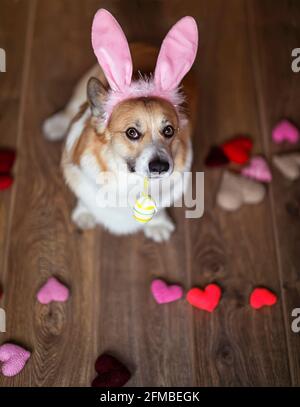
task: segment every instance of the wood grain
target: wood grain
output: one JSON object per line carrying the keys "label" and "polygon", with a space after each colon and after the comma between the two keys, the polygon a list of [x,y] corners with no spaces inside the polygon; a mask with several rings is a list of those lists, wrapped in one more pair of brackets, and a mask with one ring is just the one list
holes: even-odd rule
{"label": "wood grain", "polygon": [[[14,2],[7,0],[1,2],[0,27],[0,48],[4,49],[6,53],[6,72],[0,74],[0,148],[16,148],[22,124],[22,106],[21,108],[22,89],[25,79],[25,50],[28,27],[29,9],[29,3],[24,2],[20,5]],[[1,192],[0,201],[0,288],[4,283],[10,231],[10,222],[14,196],[16,186],[14,185],[12,189]],[[11,28],[14,24],[16,28],[12,33]],[[16,173],[16,167],[12,170]]]}
{"label": "wood grain", "polygon": [[[272,144],[271,133],[272,129],[276,122],[283,117],[288,118],[296,123],[300,124],[299,102],[300,82],[300,75],[293,72],[291,68],[291,50],[300,46],[300,11],[299,2],[295,1],[287,2],[277,2],[265,1],[253,4],[249,1],[249,14],[251,19],[253,31],[252,40],[252,52],[254,64],[256,84],[258,94],[261,132],[264,140],[265,153],[270,157],[280,152],[299,150],[299,146],[279,145]],[[300,268],[299,250],[300,232],[300,181],[291,182],[286,179],[274,168],[274,181],[270,187],[271,211],[277,251],[277,261],[281,283],[285,330],[288,342],[289,352],[289,360],[293,385],[300,385],[300,363],[298,355],[300,350],[299,339],[299,334],[292,332],[291,325],[293,319],[291,313],[294,308],[299,308],[300,298],[299,272]],[[268,25],[262,24],[268,17]],[[276,24],[280,21],[281,25]]]}
{"label": "wood grain", "polygon": [[[195,332],[197,347],[197,381],[199,385],[289,385],[290,381],[286,342],[281,326],[283,317],[280,304],[273,310],[264,310],[260,313],[253,313],[248,304],[249,293],[257,285],[265,285],[280,293],[280,288],[272,226],[272,221],[269,211],[269,195],[261,205],[244,207],[236,213],[227,213],[215,206],[215,199],[221,175],[219,170],[205,171],[205,217],[189,224],[191,239],[193,285],[202,286],[216,280],[223,288],[223,297],[221,305],[212,318],[195,311],[194,316]],[[195,163],[196,168],[202,168],[202,158],[212,144],[217,144],[237,134],[251,135],[254,142],[254,153],[262,153],[262,139],[257,125],[258,119],[255,89],[253,82],[253,75],[248,55],[249,46],[248,21],[244,2],[234,1],[229,8],[222,2],[203,2],[202,17],[205,23],[202,65],[200,69],[200,91],[202,101],[199,113],[199,142],[196,148],[198,158]],[[269,335],[271,329],[274,334],[275,342]]]}
{"label": "wood grain", "polygon": [[[205,171],[205,215],[200,219],[187,220],[182,209],[171,209],[178,228],[171,241],[161,246],[148,241],[142,234],[119,238],[101,229],[80,233],[71,223],[70,216],[75,200],[64,184],[59,166],[62,143],[48,143],[41,136],[41,122],[65,104],[77,80],[95,61],[89,41],[92,16],[99,7],[107,7],[118,19],[130,40],[148,41],[159,44],[169,27],[185,14],[193,15],[199,24],[200,48],[194,70],[198,81],[196,89],[200,96],[197,127],[194,136],[194,171],[203,171],[203,160],[210,146],[236,134],[251,134],[255,143],[255,153],[264,153],[270,158],[274,150],[270,143],[270,129],[279,116],[289,115],[300,123],[298,94],[300,77],[288,71],[286,48],[299,46],[299,6],[297,1],[196,0],[182,1],[145,1],[54,0],[47,2],[27,0],[17,12],[9,1],[1,1],[0,39],[5,38],[5,47],[14,48],[13,71],[1,77],[0,103],[10,107],[1,112],[1,142],[16,144],[16,138],[2,138],[2,132],[17,134],[16,116],[20,110],[20,98],[24,106],[18,133],[19,156],[13,200],[1,193],[0,236],[1,278],[6,291],[2,304],[7,312],[7,334],[1,334],[0,341],[13,340],[33,350],[32,357],[23,372],[13,378],[0,377],[0,386],[89,386],[94,374],[94,361],[101,352],[109,351],[126,363],[134,374],[128,385],[143,386],[273,385],[300,385],[299,338],[290,332],[290,313],[299,300],[299,234],[298,183],[291,185],[275,173],[264,203],[229,214],[216,207],[215,198],[221,175],[220,170]],[[224,288],[220,307],[212,314],[194,310],[185,300],[159,307],[151,298],[149,286],[155,276],[182,284],[186,291],[193,286],[203,286],[214,280]],[[38,289],[51,274],[57,276],[71,288],[71,300],[65,304],[39,305],[34,298]],[[279,302],[275,307],[255,312],[248,305],[249,294],[255,285],[266,285],[279,294]],[[21,64],[27,54],[27,73],[20,80]],[[18,30],[10,28],[15,11]],[[279,92],[283,100],[275,98]],[[7,222],[9,211],[11,222]]]}

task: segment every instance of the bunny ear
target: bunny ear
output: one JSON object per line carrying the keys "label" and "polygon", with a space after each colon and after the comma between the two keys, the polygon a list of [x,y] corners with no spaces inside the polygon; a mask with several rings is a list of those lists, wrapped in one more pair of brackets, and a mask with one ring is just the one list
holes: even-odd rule
{"label": "bunny ear", "polygon": [[177,22],[170,30],[166,36],[162,44],[155,69],[154,80],[157,87],[162,90],[172,90],[176,88],[190,69],[195,59],[198,45],[198,31],[196,22],[192,17],[186,16]]}
{"label": "bunny ear", "polygon": [[116,91],[121,91],[130,85],[132,76],[132,60],[127,40],[123,31],[116,19],[105,9],[99,9],[94,18],[92,26],[92,44],[94,52],[103,70],[111,88]]}

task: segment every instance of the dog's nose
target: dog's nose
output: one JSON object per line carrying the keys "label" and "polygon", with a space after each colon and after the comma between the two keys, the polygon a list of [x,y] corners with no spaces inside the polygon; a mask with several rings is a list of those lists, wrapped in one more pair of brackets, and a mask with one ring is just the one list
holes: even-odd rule
{"label": "dog's nose", "polygon": [[150,173],[158,173],[160,174],[168,171],[170,166],[168,162],[160,159],[153,159],[149,164],[149,169]]}

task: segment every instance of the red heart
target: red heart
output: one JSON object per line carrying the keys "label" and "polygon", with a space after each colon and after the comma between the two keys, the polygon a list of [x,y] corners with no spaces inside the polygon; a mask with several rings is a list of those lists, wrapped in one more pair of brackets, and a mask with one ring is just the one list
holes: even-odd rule
{"label": "red heart", "polygon": [[4,190],[9,188],[12,184],[13,182],[13,177],[7,174],[0,174],[0,190]]}
{"label": "red heart", "polygon": [[192,305],[198,308],[211,312],[218,306],[221,296],[221,291],[220,287],[216,284],[208,284],[204,290],[197,288],[193,288],[187,292],[187,301]]}
{"label": "red heart", "polygon": [[224,154],[223,149],[217,146],[213,146],[209,152],[205,160],[205,165],[208,167],[220,167],[226,165],[229,161],[228,157]]}
{"label": "red heart", "polygon": [[131,375],[129,371],[125,365],[112,356],[107,354],[102,354],[97,358],[95,365],[95,369],[99,375],[92,381],[92,387],[120,387],[126,384],[129,379],[130,379]]}
{"label": "red heart", "polygon": [[14,163],[16,155],[15,151],[10,149],[1,149],[0,152],[0,173],[9,173]]}
{"label": "red heart", "polygon": [[242,164],[246,163],[249,159],[250,154],[253,146],[253,144],[252,140],[247,137],[243,136],[240,136],[226,142],[222,144],[222,148],[224,153],[228,158],[231,161],[238,164]]}
{"label": "red heart", "polygon": [[274,293],[269,290],[265,288],[255,288],[252,292],[250,296],[250,304],[252,308],[257,309],[258,309],[264,306],[270,306],[274,305],[277,301],[277,297]]}

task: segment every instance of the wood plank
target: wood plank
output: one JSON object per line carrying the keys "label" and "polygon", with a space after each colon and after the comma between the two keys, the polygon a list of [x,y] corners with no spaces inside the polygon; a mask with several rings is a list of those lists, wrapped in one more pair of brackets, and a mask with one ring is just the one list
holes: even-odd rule
{"label": "wood plank", "polygon": [[[298,1],[284,1],[280,2],[264,1],[255,3],[249,2],[249,14],[252,21],[252,56],[256,71],[256,85],[259,95],[261,131],[264,138],[265,151],[270,158],[275,154],[296,149],[299,151],[299,144],[295,147],[288,145],[274,145],[271,138],[272,128],[277,121],[284,117],[291,119],[300,126],[299,100],[300,84],[300,74],[293,73],[291,67],[291,50],[300,46],[300,5]],[[274,178],[270,190],[272,216],[274,220],[274,228],[276,236],[277,254],[277,260],[280,270],[285,330],[288,340],[292,381],[294,385],[300,385],[300,363],[299,356],[300,350],[299,333],[293,333],[291,328],[292,318],[291,313],[294,308],[299,308],[300,300],[300,288],[299,279],[300,261],[299,257],[300,243],[300,206],[300,181],[291,182],[286,179],[274,168]]]}
{"label": "wood plank", "polygon": [[[177,282],[186,286],[189,279],[189,257],[182,211],[177,210],[172,213],[179,229],[170,242],[158,246],[144,238],[143,234],[119,238],[107,235],[102,241],[101,254],[102,272],[100,276],[101,326],[102,333],[99,339],[99,351],[107,349],[126,361],[135,374],[129,384],[135,386],[189,386],[195,383],[193,365],[193,335],[191,315],[188,311],[188,306],[184,301],[158,306],[150,295],[150,284],[153,279],[159,277],[171,282]],[[153,2],[139,2],[136,8],[131,1],[130,11],[123,10],[121,15],[117,14],[121,22],[124,15],[130,16],[130,25],[124,26],[128,38],[151,39],[153,43],[161,42],[167,30],[165,20],[170,27],[176,20],[171,10],[166,8],[167,2],[156,2],[153,8]],[[161,16],[158,20],[157,13]]]}
{"label": "wood plank", "polygon": [[[26,91],[23,134],[19,148],[22,153],[19,158],[18,181],[11,233],[12,237],[8,257],[6,286],[7,334],[3,337],[21,343],[33,351],[32,358],[22,373],[13,378],[0,378],[1,386],[66,386],[73,385],[84,386],[89,385],[93,374],[93,348],[96,344],[97,322],[94,305],[96,286],[94,282],[98,272],[97,268],[95,244],[99,241],[98,232],[79,235],[70,222],[70,215],[74,200],[64,184],[59,166],[62,144],[50,144],[42,138],[40,126],[45,117],[64,104],[78,78],[92,62],[92,55],[89,48],[89,32],[92,15],[96,5],[90,2],[86,10],[82,3],[52,1],[54,2],[38,2],[35,16],[30,68]],[[69,285],[72,293],[71,300],[66,304],[55,304],[44,307],[38,304],[35,298],[37,290],[50,275],[56,275]],[[61,24],[53,29],[64,14],[69,24]]]}
{"label": "wood plank", "polygon": [[[270,209],[270,199],[268,195],[261,205],[244,207],[235,213],[227,213],[216,206],[215,199],[221,175],[219,170],[205,171],[205,214],[203,218],[189,223],[192,265],[192,284],[202,286],[214,281],[218,282],[223,288],[224,292],[220,306],[213,315],[207,315],[195,309],[194,316],[196,352],[197,380],[198,385],[244,385],[290,385],[290,379],[281,303],[272,308],[256,312],[249,307],[248,302],[249,294],[255,286],[264,285],[270,287],[280,294],[280,287]],[[237,1],[230,2],[230,7],[223,2],[210,2],[202,1],[198,16],[200,22],[200,55],[199,59],[200,95],[199,123],[195,146],[196,153],[195,170],[203,168],[203,159],[212,144],[217,144],[237,134],[250,134],[255,143],[254,152],[261,153],[263,147],[258,121],[258,115],[252,67],[249,61],[249,42],[245,2]]]}
{"label": "wood plank", "polygon": [[[0,22],[0,48],[4,49],[6,53],[6,72],[0,73],[0,147],[16,148],[21,119],[21,92],[24,75],[25,52],[25,46],[28,17],[29,3],[23,2],[20,4],[8,0],[4,0],[1,5]],[[0,287],[4,284],[5,276],[5,267],[6,255],[9,242],[11,211],[16,184],[11,189],[0,192]],[[5,307],[5,297],[0,304]],[[10,28],[15,27],[13,31]],[[16,166],[13,171],[16,172]]]}

